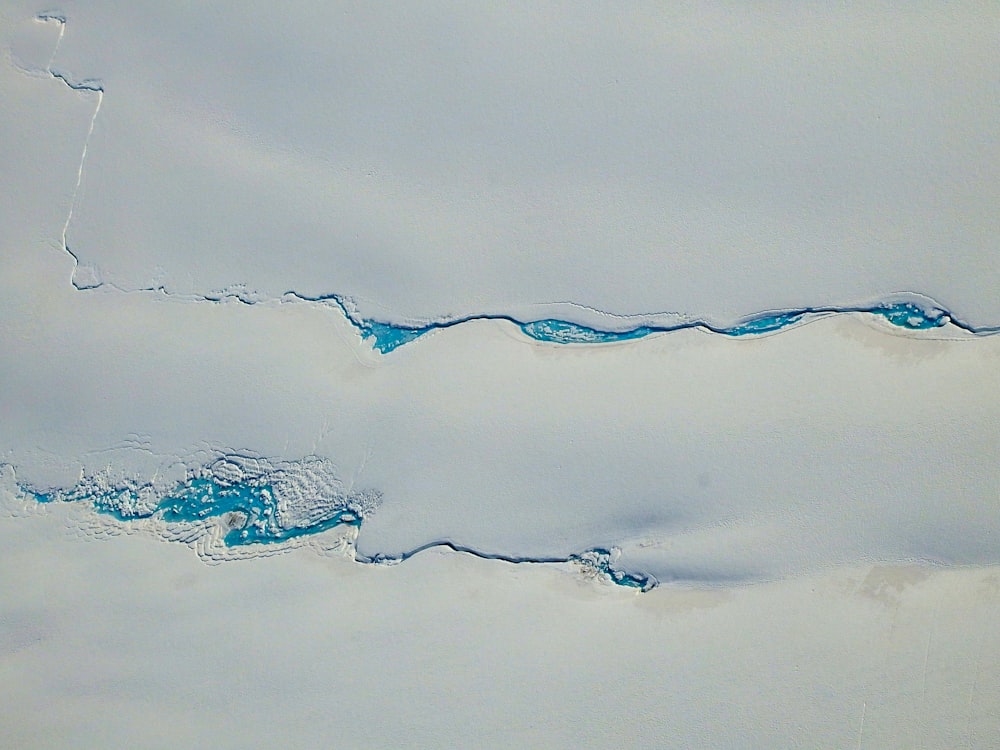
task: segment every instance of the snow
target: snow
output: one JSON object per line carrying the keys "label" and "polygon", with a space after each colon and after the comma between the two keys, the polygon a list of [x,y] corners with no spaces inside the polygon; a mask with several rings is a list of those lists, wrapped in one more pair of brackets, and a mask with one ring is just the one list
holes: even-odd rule
{"label": "snow", "polygon": [[[480,10],[442,3],[397,13],[351,7],[67,3],[57,8],[1,2],[0,169],[8,185],[0,221],[0,746],[356,745],[990,747],[998,729],[997,641],[1000,414],[996,243],[998,163],[992,144],[1000,15],[991,6],[824,8],[772,3],[751,10],[537,4]],[[236,504],[217,517],[163,503],[196,501],[209,478]],[[269,509],[280,539],[231,546],[227,538]],[[363,334],[431,325],[399,347],[382,348]]]}
{"label": "snow", "polygon": [[1000,158],[991,146],[999,112],[1000,14],[975,2],[907,12],[893,6],[801,8],[781,1],[741,11],[642,3],[626,9],[600,2],[573,9],[554,3],[513,3],[502,10],[441,1],[407,9],[307,3],[194,5],[171,9],[106,1],[67,4],[61,12],[73,21],[52,64],[78,81],[95,76],[108,95],[91,142],[92,162],[70,233],[70,246],[108,282],[127,289],[163,286],[176,294],[207,293],[239,282],[266,296],[344,294],[391,321],[446,319],[474,313],[530,314],[539,305],[569,301],[619,315],[673,312],[723,325],[769,309],[874,303],[894,292],[924,293],[974,325],[1000,321],[998,265],[994,263]]}

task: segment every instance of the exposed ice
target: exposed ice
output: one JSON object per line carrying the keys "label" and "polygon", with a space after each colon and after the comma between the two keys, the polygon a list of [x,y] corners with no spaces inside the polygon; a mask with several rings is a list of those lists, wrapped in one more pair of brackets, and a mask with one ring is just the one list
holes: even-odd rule
{"label": "exposed ice", "polygon": [[812,308],[753,316],[734,326],[719,328],[700,320],[664,325],[641,325],[623,330],[603,330],[567,320],[543,319],[522,323],[508,316],[474,315],[442,323],[434,323],[420,327],[357,319],[345,312],[366,340],[371,340],[374,348],[386,354],[428,332],[452,327],[472,320],[497,319],[515,323],[526,336],[539,341],[561,344],[594,344],[624,342],[654,334],[696,328],[730,336],[749,336],[775,332],[818,317],[839,314],[869,314],[878,316],[897,327],[913,330],[936,329],[951,323],[964,332],[985,335],[1000,332],[1000,326],[972,326],[954,319],[943,309],[914,302],[898,302],[841,308]]}
{"label": "exposed ice", "polygon": [[196,522],[211,518],[221,518],[230,526],[224,540],[228,546],[280,542],[305,534],[317,533],[341,524],[357,525],[378,507],[381,495],[375,490],[351,491],[344,489],[328,459],[310,458],[297,462],[272,462],[263,458],[228,453],[204,467],[191,470],[180,484],[149,481],[122,474],[117,476],[109,469],[85,476],[70,489],[22,487],[22,491],[42,502],[83,502],[122,521],[148,518],[157,513],[169,523]]}

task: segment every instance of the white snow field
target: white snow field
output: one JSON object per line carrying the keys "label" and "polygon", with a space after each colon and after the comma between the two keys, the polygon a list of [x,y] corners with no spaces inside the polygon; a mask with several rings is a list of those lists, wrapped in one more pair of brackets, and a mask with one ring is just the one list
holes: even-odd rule
{"label": "white snow field", "polygon": [[[491,311],[528,315],[537,305],[572,302],[617,314],[675,313],[724,323],[768,309],[868,302],[892,291],[923,292],[973,324],[1000,322],[1000,264],[983,262],[995,252],[1000,194],[996,125],[1000,117],[1000,15],[992,3],[930,3],[908,10],[886,2],[863,8],[781,2],[713,9],[706,4],[514,2],[498,6],[461,2],[374,4],[296,2],[164,4],[94,0],[43,9],[73,19],[51,66],[77,82],[95,78],[108,94],[94,129],[86,178],[69,240],[85,267],[77,281],[196,294],[240,285],[257,294],[350,295],[364,310],[395,320],[444,318]],[[44,68],[48,51],[30,61]]]}
{"label": "white snow field", "polygon": [[328,746],[993,748],[1000,736],[1000,395],[1000,211],[1000,8],[990,3],[837,5],[401,4],[382,11],[348,4],[0,3],[0,228],[0,747]]}

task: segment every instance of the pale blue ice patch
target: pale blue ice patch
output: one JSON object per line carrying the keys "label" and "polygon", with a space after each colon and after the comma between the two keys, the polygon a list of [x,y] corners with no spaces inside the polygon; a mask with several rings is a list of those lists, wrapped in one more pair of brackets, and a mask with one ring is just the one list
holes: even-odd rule
{"label": "pale blue ice patch", "polygon": [[223,457],[206,467],[194,471],[183,481],[166,488],[129,478],[113,478],[103,472],[85,478],[71,489],[42,491],[29,487],[21,487],[28,497],[43,503],[58,501],[83,503],[124,523],[155,517],[172,524],[197,524],[213,518],[221,518],[225,532],[223,540],[227,546],[276,543],[340,526],[360,526],[363,517],[377,507],[381,494],[370,489],[357,492],[345,491],[333,475],[329,462],[318,459],[276,463],[260,459],[233,455]]}
{"label": "pale blue ice patch", "polygon": [[417,328],[405,327],[374,321],[364,321],[356,324],[364,339],[371,340],[373,347],[381,353],[386,354],[405,344],[409,343],[430,330],[431,327]]}
{"label": "pale blue ice patch", "polygon": [[604,331],[556,319],[546,319],[519,325],[521,330],[528,336],[536,340],[554,343],[568,344],[575,343],[608,343],[641,338],[662,329],[645,326],[622,332]]}
{"label": "pale blue ice patch", "polygon": [[343,524],[360,526],[361,519],[349,509],[333,510],[327,518],[313,522],[306,526],[284,526],[279,522],[273,488],[269,485],[260,486],[242,485],[224,486],[210,479],[195,479],[186,485],[182,485],[160,502],[157,508],[164,520],[171,522],[195,522],[211,517],[227,516],[227,523],[233,527],[223,538],[227,546],[256,543],[273,543],[323,531]]}
{"label": "pale blue ice patch", "polygon": [[657,582],[655,578],[649,575],[625,571],[614,566],[617,555],[615,551],[603,548],[594,548],[581,554],[571,556],[570,560],[582,563],[598,573],[606,577],[613,583],[620,586],[637,589],[641,591],[647,591],[656,586]]}
{"label": "pale blue ice patch", "polygon": [[780,330],[798,323],[808,314],[804,311],[795,311],[767,315],[752,319],[730,328],[723,329],[719,332],[732,336],[738,336],[757,335]]}
{"label": "pale blue ice patch", "polygon": [[936,308],[924,308],[911,303],[899,303],[895,304],[874,306],[868,311],[885,319],[893,325],[909,329],[922,330],[940,327],[948,323],[950,319],[946,311]]}

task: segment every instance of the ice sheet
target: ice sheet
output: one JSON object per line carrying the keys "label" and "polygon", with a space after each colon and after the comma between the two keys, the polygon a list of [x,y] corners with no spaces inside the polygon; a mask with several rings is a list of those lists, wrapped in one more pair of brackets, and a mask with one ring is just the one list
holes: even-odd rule
{"label": "ice sheet", "polygon": [[482,12],[442,5],[392,13],[346,7],[159,6],[1,3],[0,172],[9,186],[0,218],[0,745],[23,746],[199,745],[326,744],[352,730],[346,745],[736,746],[989,747],[997,733],[996,534],[1000,518],[996,225],[996,11],[992,6],[855,10],[769,4],[746,10],[525,6]]}
{"label": "ice sheet", "polygon": [[[219,295],[215,303],[162,290],[127,294],[109,284],[87,291],[61,285],[54,269],[71,272],[78,260],[59,251],[67,221],[82,204],[78,193],[49,227],[49,255],[11,251],[14,266],[5,276],[7,305],[28,307],[44,291],[46,316],[13,315],[5,333],[4,381],[56,396],[54,403],[23,398],[23,387],[7,390],[3,430],[8,462],[26,488],[70,492],[78,479],[105,470],[125,483],[143,487],[165,472],[198,472],[215,456],[248,451],[269,461],[299,461],[314,454],[337,468],[336,481],[381,493],[386,500],[358,534],[357,553],[364,558],[397,557],[442,541],[493,555],[541,559],[621,548],[630,567],[661,580],[749,581],[862,560],[931,560],[955,563],[995,562],[990,536],[997,515],[998,474],[988,469],[998,449],[995,368],[1000,338],[971,336],[933,308],[882,308],[883,314],[829,310],[765,318],[731,330],[697,326],[647,336],[613,345],[562,346],[511,319],[474,318],[427,334],[385,358],[358,337],[356,311],[339,299],[248,299],[247,293]],[[75,103],[76,154],[55,180],[85,185],[98,158],[86,135],[110,81],[84,85],[71,73],[50,76],[70,39],[63,19],[37,21],[60,47],[30,82],[54,101]],[[773,336],[754,335],[788,322],[799,323]],[[48,187],[36,181],[40,195],[24,197],[27,204],[46,199]],[[13,65],[4,74],[23,86],[26,77]],[[49,146],[36,140],[37,161]],[[62,366],[48,364],[57,350]]]}

